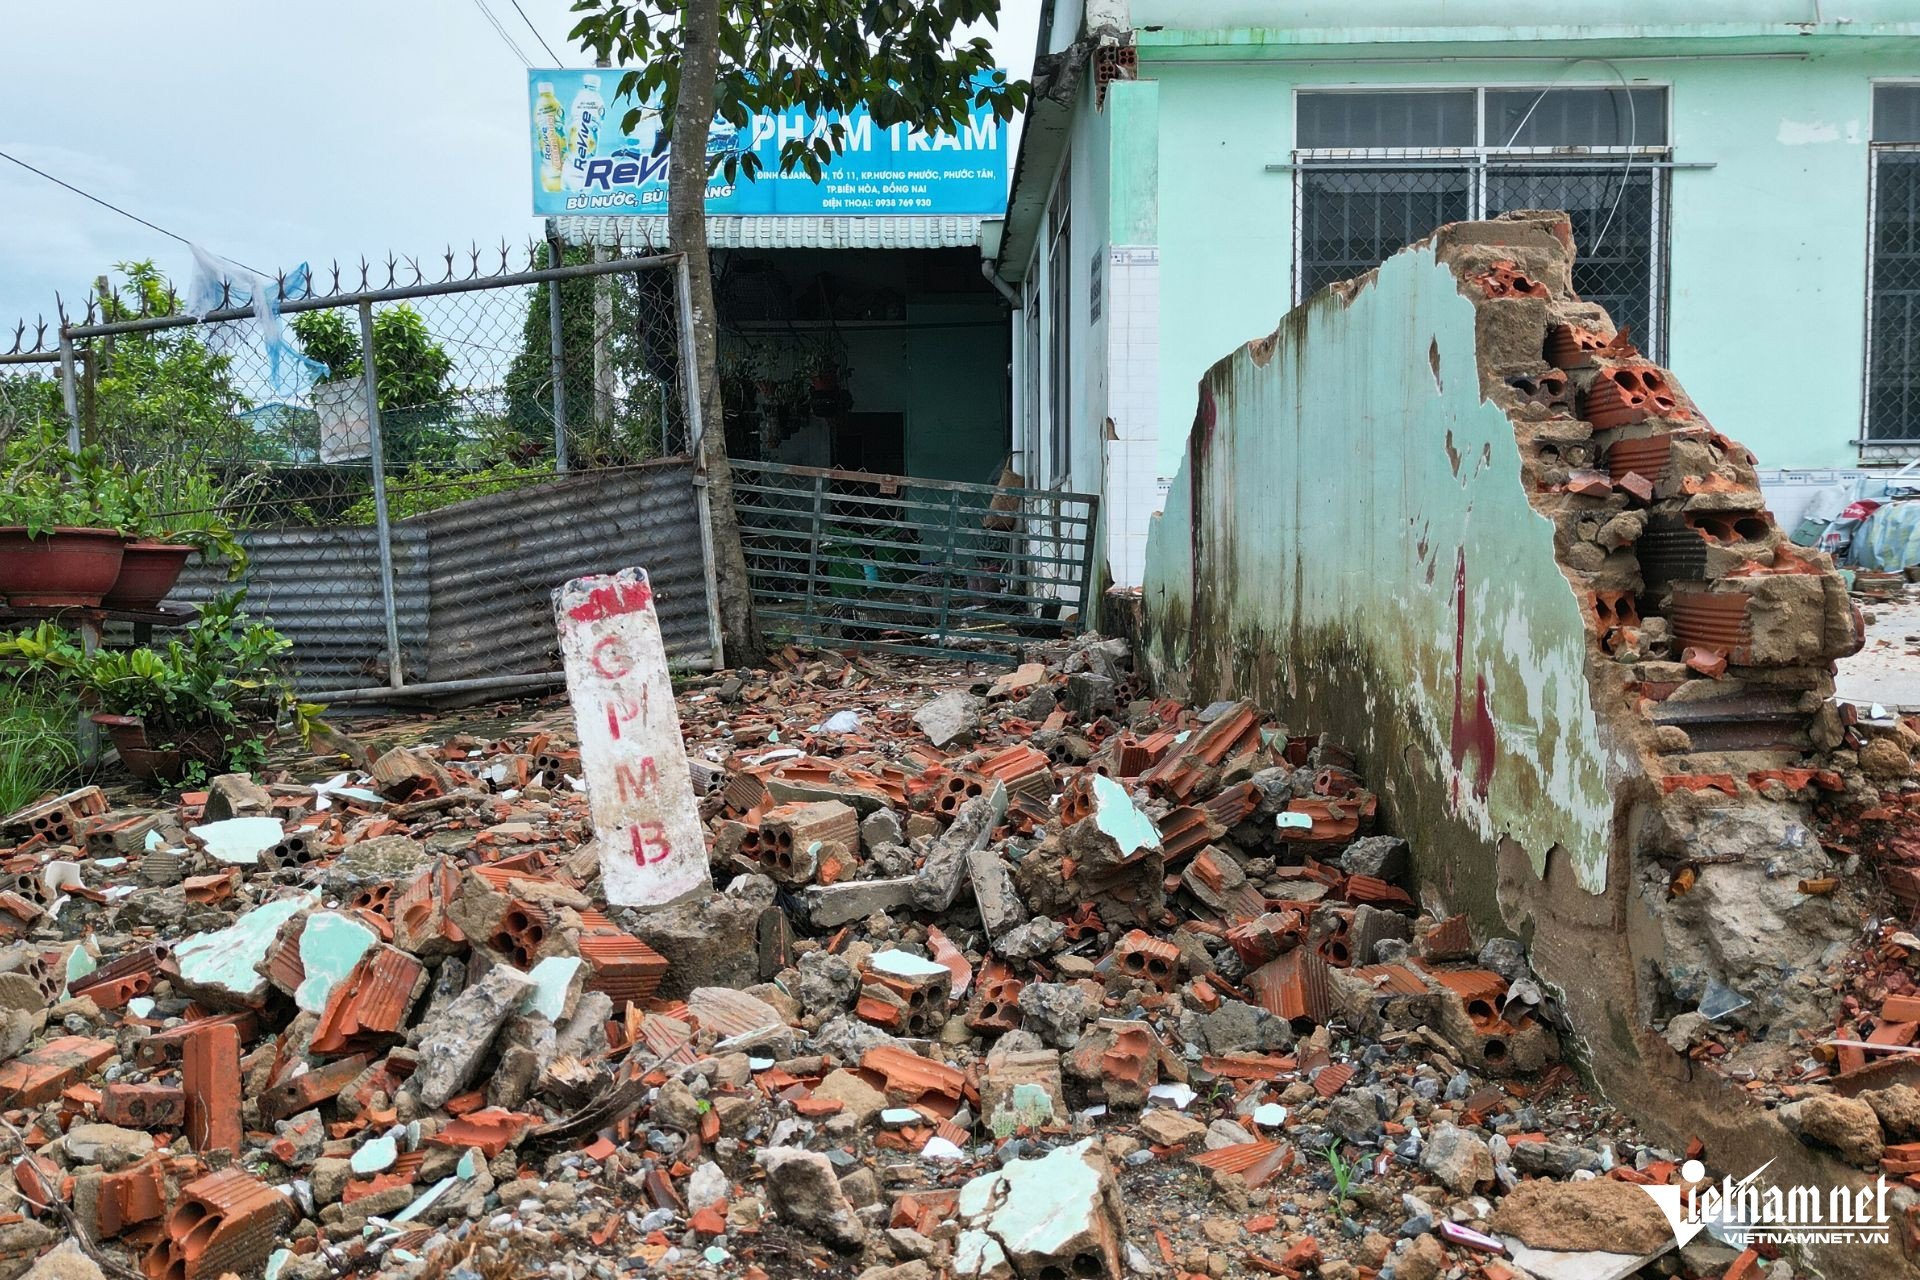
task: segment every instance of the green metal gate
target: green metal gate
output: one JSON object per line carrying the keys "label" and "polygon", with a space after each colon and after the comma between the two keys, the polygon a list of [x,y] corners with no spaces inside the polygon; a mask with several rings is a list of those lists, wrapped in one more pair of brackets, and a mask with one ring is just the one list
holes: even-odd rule
{"label": "green metal gate", "polygon": [[1083,625],[1099,501],[1096,495],[964,483],[758,462],[733,461],[735,499],[759,620],[768,633],[817,644],[877,646],[931,656],[969,656],[1005,662],[1022,643],[1070,633]]}

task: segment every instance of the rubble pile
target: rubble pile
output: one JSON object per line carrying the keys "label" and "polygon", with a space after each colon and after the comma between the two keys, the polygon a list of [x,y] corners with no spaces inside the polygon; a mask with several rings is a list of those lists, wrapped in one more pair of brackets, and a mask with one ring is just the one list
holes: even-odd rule
{"label": "rubble pile", "polygon": [[[1561,1060],[1562,1017],[1519,944],[1422,911],[1407,889],[1408,844],[1376,828],[1377,800],[1341,745],[1270,722],[1245,702],[1190,708],[1145,694],[1122,641],[1085,637],[981,678],[952,665],[786,653],[767,672],[716,674],[678,698],[718,890],[649,911],[606,906],[566,716],[555,704],[481,734],[444,723],[337,776],[226,776],[164,808],[115,804],[90,787],[0,821],[8,886],[0,894],[0,1106],[10,1143],[0,1184],[0,1276],[142,1274],[152,1280],[526,1274],[933,1277],[1220,1276],[1515,1280],[1635,1273],[1786,1280],[1790,1262],[1701,1235],[1680,1251],[1645,1186],[1677,1183],[1685,1153],[1644,1147]],[[1848,1117],[1806,1114],[1809,1131],[1837,1132]]]}

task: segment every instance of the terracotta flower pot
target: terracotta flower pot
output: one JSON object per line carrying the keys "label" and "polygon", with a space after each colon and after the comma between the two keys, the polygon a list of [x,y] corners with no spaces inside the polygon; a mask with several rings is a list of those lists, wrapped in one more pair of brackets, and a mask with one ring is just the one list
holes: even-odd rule
{"label": "terracotta flower pot", "polygon": [[140,717],[98,713],[89,718],[106,730],[124,766],[137,778],[145,782],[176,783],[183,778],[189,765],[196,762],[216,770],[224,761],[224,744],[217,730],[201,730],[186,736],[172,746],[160,749],[150,743],[144,723]]}
{"label": "terracotta flower pot", "polygon": [[46,530],[32,537],[23,526],[0,527],[0,595],[15,607],[97,607],[118,578],[125,547],[123,536],[111,530],[65,527]]}
{"label": "terracotta flower pot", "polygon": [[95,713],[91,718],[94,723],[105,729],[125,767],[137,778],[146,782],[176,782],[184,775],[185,767],[180,750],[176,748],[162,750],[149,746],[143,722],[137,717]]}
{"label": "terracotta flower pot", "polygon": [[108,608],[131,610],[151,610],[163,601],[182,573],[187,560],[194,552],[194,547],[147,541],[127,541],[118,577],[102,602]]}

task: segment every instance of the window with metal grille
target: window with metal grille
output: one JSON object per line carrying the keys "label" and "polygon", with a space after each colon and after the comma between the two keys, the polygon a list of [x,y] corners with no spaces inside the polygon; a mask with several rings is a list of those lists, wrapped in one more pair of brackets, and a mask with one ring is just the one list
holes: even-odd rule
{"label": "window with metal grille", "polygon": [[1863,451],[1897,444],[1905,454],[1920,446],[1920,85],[1877,85],[1874,89],[1872,139],[1870,150],[1870,251]]}
{"label": "window with metal grille", "polygon": [[1652,358],[1661,358],[1666,338],[1668,175],[1667,89],[1607,87],[1301,91],[1298,95],[1295,159],[1295,301],[1366,271],[1444,223],[1530,208],[1566,210],[1570,217],[1577,251],[1573,283],[1580,295],[1604,306]]}

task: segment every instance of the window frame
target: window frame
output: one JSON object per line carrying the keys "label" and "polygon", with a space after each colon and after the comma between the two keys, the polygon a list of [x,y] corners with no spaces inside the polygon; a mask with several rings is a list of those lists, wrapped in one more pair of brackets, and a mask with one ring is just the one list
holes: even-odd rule
{"label": "window frame", "polygon": [[[1292,303],[1303,303],[1306,278],[1305,206],[1308,171],[1340,168],[1397,170],[1421,168],[1468,173],[1469,218],[1486,217],[1490,169],[1536,162],[1545,171],[1557,167],[1586,168],[1591,162],[1621,160],[1623,169],[1644,160],[1653,174],[1649,213],[1652,229],[1647,294],[1654,315],[1653,332],[1634,335],[1651,360],[1665,359],[1670,294],[1670,196],[1664,174],[1673,158],[1673,87],[1670,81],[1622,82],[1611,80],[1516,83],[1417,82],[1388,84],[1292,85],[1292,121],[1295,146],[1291,154],[1293,214],[1292,245]],[[1487,92],[1520,93],[1580,89],[1659,90],[1664,114],[1661,145],[1528,147],[1489,145],[1486,136]],[[1473,92],[1475,145],[1468,147],[1377,147],[1305,148],[1298,146],[1301,97],[1314,95],[1419,93],[1436,91]]]}
{"label": "window frame", "polygon": [[1046,213],[1047,287],[1051,319],[1048,337],[1050,427],[1046,456],[1048,485],[1056,484],[1071,475],[1072,355],[1072,330],[1073,326],[1071,177],[1068,161],[1063,160]]}
{"label": "window frame", "polygon": [[1857,438],[1854,443],[1861,462],[1905,460],[1920,457],[1920,433],[1892,440],[1875,440],[1871,435],[1874,383],[1873,377],[1875,284],[1878,264],[1881,163],[1887,154],[1911,155],[1920,152],[1920,141],[1882,141],[1874,136],[1877,123],[1877,93],[1882,88],[1920,89],[1920,77],[1903,77],[1873,77],[1869,82],[1867,163],[1866,168],[1865,271],[1863,285],[1861,396]]}

